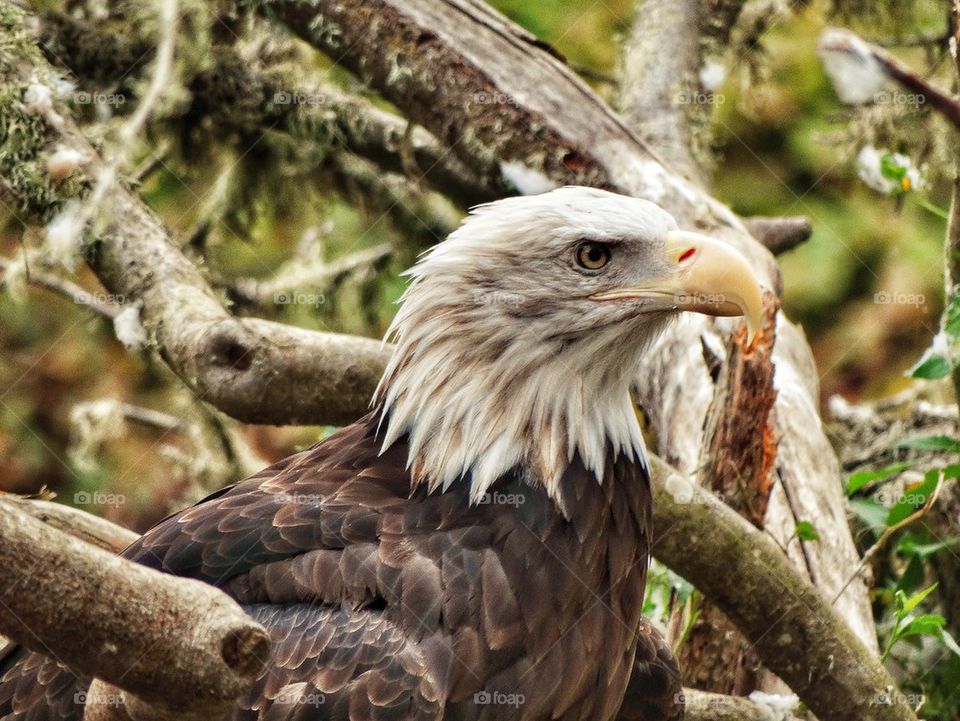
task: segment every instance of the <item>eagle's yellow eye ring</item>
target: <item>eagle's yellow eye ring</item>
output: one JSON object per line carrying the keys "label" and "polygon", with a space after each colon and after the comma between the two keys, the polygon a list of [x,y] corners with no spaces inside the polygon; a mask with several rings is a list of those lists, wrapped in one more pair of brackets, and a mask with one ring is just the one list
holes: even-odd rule
{"label": "eagle's yellow eye ring", "polygon": [[593,271],[599,270],[608,264],[611,258],[611,251],[607,245],[593,241],[583,241],[576,248],[575,256],[577,264],[582,268]]}

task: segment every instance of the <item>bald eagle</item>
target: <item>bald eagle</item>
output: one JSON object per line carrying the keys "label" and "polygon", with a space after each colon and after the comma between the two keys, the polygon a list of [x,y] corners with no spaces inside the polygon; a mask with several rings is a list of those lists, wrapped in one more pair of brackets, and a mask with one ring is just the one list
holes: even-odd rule
{"label": "bald eagle", "polygon": [[[538,196],[509,198],[476,208],[457,230],[418,261],[389,334],[397,345],[366,416],[317,444],[162,521],[122,555],[150,567],[214,584],[235,599],[272,635],[272,654],[266,670],[228,717],[239,720],[612,720],[624,706],[623,718],[648,721],[681,717],[677,662],[641,613],[651,541],[651,493],[642,440],[628,388],[645,351],[681,309],[759,319],[761,290],[746,260],[723,242],[679,229],[671,215],[650,202],[593,189],[567,186]],[[81,719],[82,693],[90,681],[49,659],[19,648],[0,661],[0,714],[5,719]]]}

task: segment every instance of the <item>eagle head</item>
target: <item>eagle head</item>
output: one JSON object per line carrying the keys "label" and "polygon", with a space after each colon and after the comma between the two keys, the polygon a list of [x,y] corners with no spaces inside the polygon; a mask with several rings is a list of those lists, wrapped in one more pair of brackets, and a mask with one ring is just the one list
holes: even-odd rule
{"label": "eagle head", "polygon": [[752,328],[761,320],[761,288],[746,259],[729,245],[705,236],[679,230],[673,216],[649,201],[584,187],[564,187],[541,195],[513,197],[477,207],[447,239],[428,251],[407,274],[412,278],[387,336],[398,344],[375,396],[385,425],[384,450],[405,435],[409,441],[408,463],[415,483],[426,482],[431,490],[465,479],[475,501],[507,470],[522,468],[529,482],[542,485],[554,499],[557,482],[576,454],[600,480],[609,454],[627,453],[643,463],[643,442],[628,392],[645,349],[682,310],[721,316],[744,315]]}

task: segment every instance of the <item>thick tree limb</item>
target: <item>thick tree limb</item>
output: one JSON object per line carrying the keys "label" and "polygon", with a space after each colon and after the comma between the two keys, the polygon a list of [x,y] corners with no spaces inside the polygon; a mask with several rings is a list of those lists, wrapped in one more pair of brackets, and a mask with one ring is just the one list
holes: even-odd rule
{"label": "thick tree limb", "polygon": [[29,499],[11,495],[0,495],[0,505],[17,509],[61,532],[66,533],[88,543],[112,552],[120,552],[139,537],[136,533],[93,514],[59,503],[43,500]]}
{"label": "thick tree limb", "polygon": [[16,504],[0,498],[3,520],[0,530],[0,632],[29,649],[51,655],[78,672],[104,680],[122,691],[124,704],[156,706],[163,713],[203,712],[208,718],[224,711],[259,676],[269,653],[269,635],[226,595],[201,581],[173,577],[123,559],[56,530],[24,513]]}
{"label": "thick tree limb", "polygon": [[884,691],[895,684],[876,656],[856,637],[823,596],[790,561],[774,541],[712,495],[692,485],[656,457],[651,463],[654,486],[654,519],[658,533],[653,555],[685,577],[696,580],[696,585],[734,622],[758,651],[766,666],[779,675],[821,719],[870,721],[884,719],[915,720],[915,715],[905,703],[889,703]]}
{"label": "thick tree limb", "polygon": [[699,80],[699,72],[702,62],[701,51],[700,22],[704,9],[702,0],[637,0],[633,27],[625,42],[620,108],[625,120],[647,143],[668,157],[676,168],[691,178],[702,180],[708,150],[703,141],[711,106]]}

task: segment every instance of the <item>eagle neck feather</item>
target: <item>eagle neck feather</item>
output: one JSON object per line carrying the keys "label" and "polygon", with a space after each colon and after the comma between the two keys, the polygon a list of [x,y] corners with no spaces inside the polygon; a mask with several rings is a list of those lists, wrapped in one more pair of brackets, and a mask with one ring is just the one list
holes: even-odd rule
{"label": "eagle neck feather", "polygon": [[558,344],[540,343],[535,346],[497,348],[448,334],[427,341],[415,332],[404,335],[385,373],[374,399],[381,411],[382,453],[404,436],[409,446],[407,463],[413,487],[426,483],[429,491],[446,490],[458,482],[469,483],[470,502],[479,503],[498,479],[508,472],[518,473],[527,483],[542,487],[566,515],[559,482],[576,455],[600,484],[608,463],[623,454],[634,463],[645,464],[644,445],[629,392],[630,378],[637,362],[628,355],[620,358],[615,350],[605,373],[594,367],[576,367],[576,356],[590,357],[592,353],[569,354]]}

